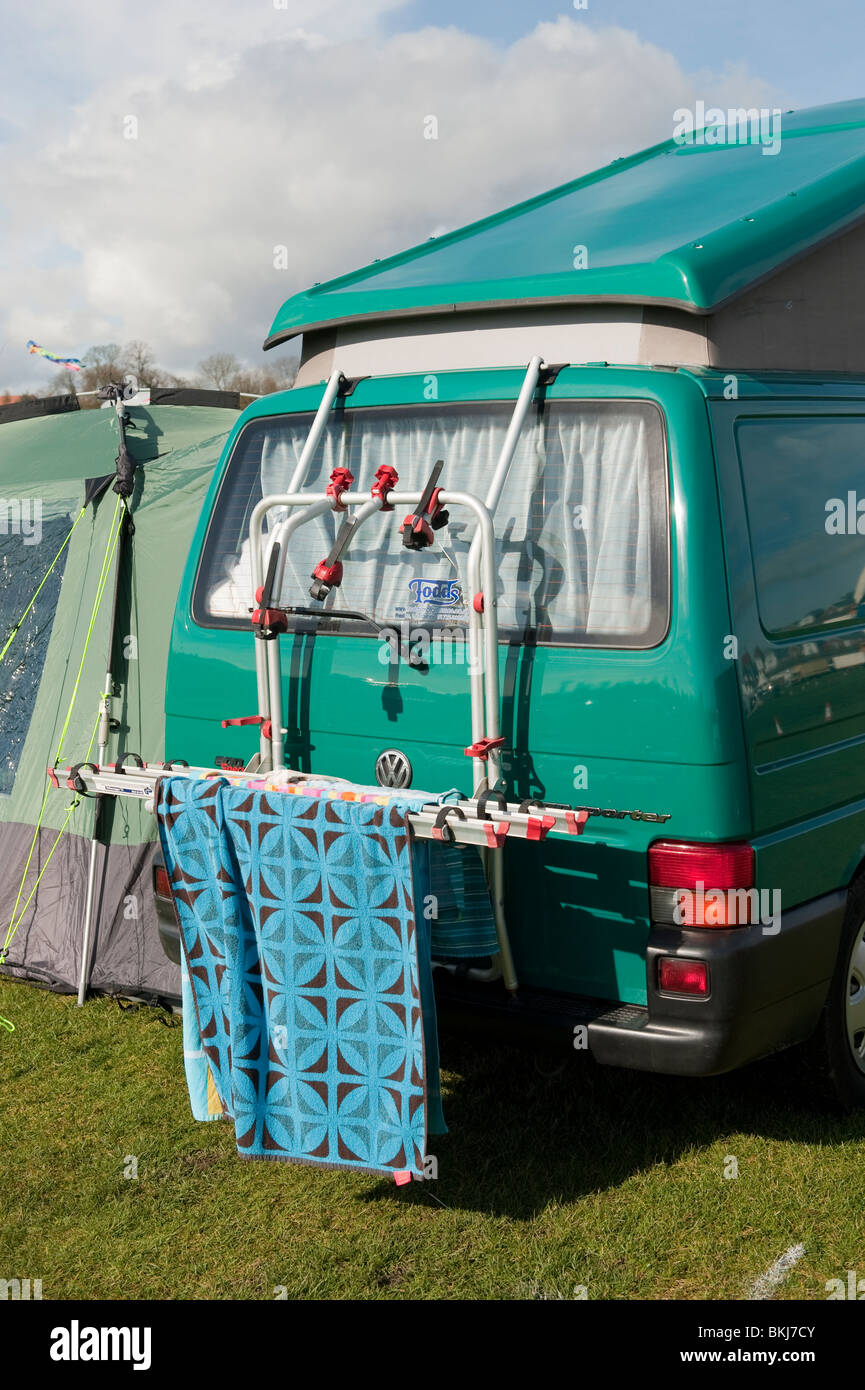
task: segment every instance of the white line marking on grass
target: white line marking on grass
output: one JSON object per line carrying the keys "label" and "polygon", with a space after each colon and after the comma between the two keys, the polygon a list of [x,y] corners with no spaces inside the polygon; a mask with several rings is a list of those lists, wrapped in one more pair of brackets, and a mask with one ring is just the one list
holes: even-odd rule
{"label": "white line marking on grass", "polygon": [[805,1247],[802,1243],[791,1247],[780,1256],[765,1273],[753,1282],[749,1296],[751,1300],[767,1300],[772,1298],[775,1292],[786,1279],[797,1262],[801,1259],[805,1252]]}

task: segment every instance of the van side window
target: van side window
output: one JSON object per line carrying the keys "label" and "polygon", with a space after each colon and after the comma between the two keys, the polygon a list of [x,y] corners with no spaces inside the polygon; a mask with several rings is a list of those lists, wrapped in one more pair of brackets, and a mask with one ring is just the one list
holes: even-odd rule
{"label": "van side window", "polygon": [[[498,613],[501,638],[547,644],[637,648],[657,645],[667,630],[669,599],[669,537],[667,471],[663,423],[657,407],[645,402],[553,401],[529,415],[494,520],[497,541]],[[303,491],[323,492],[333,468],[349,467],[356,490],[368,494],[379,465],[390,464],[399,472],[399,491],[421,491],[437,459],[444,459],[441,486],[484,497],[513,412],[511,403],[349,408],[334,415],[306,477]],[[430,549],[416,553],[404,548],[392,516],[373,517],[358,533],[347,556],[342,587],[330,596],[318,630],[364,636],[364,627],[339,621],[338,608],[359,610],[383,624],[418,624],[464,632],[468,621],[467,557],[475,525],[467,512],[456,507]],[[251,602],[248,525],[252,510],[262,496],[286,490],[312,421],[309,415],[283,415],[252,420],[238,438],[215,507],[194,590],[193,617],[204,626],[239,626],[247,623]],[[296,530],[290,543],[281,603],[308,606],[311,573],[330,550],[339,518],[329,513]]]}
{"label": "van side window", "polygon": [[[735,430],[747,509],[758,609],[762,627],[769,637],[783,637],[865,623],[865,416],[775,416],[771,418],[740,420]],[[860,513],[857,497],[862,496]]]}

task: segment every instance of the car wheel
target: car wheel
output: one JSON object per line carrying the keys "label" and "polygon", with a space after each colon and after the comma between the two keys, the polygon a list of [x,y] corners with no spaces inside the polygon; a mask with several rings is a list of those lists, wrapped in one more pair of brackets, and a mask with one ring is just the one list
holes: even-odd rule
{"label": "car wheel", "polygon": [[851,891],[842,931],[837,963],[819,1027],[811,1045],[812,1059],[826,1086],[843,1106],[849,1109],[865,1107],[865,882],[859,882]]}

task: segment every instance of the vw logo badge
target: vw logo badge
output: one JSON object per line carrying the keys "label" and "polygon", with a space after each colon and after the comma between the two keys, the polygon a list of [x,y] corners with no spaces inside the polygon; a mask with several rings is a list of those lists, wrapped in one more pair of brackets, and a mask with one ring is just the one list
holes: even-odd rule
{"label": "vw logo badge", "polygon": [[413,773],[411,764],[406,755],[399,750],[393,749],[387,749],[380,754],[375,765],[375,773],[378,784],[384,787],[399,789],[410,787]]}

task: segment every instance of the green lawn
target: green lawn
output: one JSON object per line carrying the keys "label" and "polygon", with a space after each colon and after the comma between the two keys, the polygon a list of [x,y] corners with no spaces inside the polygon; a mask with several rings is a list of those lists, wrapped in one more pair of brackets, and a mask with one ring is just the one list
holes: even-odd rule
{"label": "green lawn", "polygon": [[[373,1177],[238,1159],[229,1123],[196,1124],[190,1117],[183,1078],[181,1029],[163,1027],[158,1012],[145,1008],[125,1013],[107,999],[77,1009],[74,1000],[2,981],[0,1013],[16,1023],[14,1035],[0,1029],[0,1192],[0,1278],[42,1278],[44,1298],[272,1298],[280,1285],[290,1298],[572,1298],[579,1284],[591,1299],[735,1299],[790,1246],[804,1243],[805,1253],[776,1297],[825,1299],[825,1282],[855,1268],[865,1278],[865,1118],[838,1118],[807,1097],[798,1074],[774,1061],[724,1079],[693,1082],[606,1070],[577,1057],[560,1075],[544,1076],[532,1050],[483,1047],[452,1036],[443,1037],[445,1110],[451,1133],[431,1145],[439,1163],[439,1181],[402,1188]],[[123,1177],[128,1155],[138,1157],[138,1180]],[[738,1159],[738,1179],[724,1178],[726,1156]]]}

